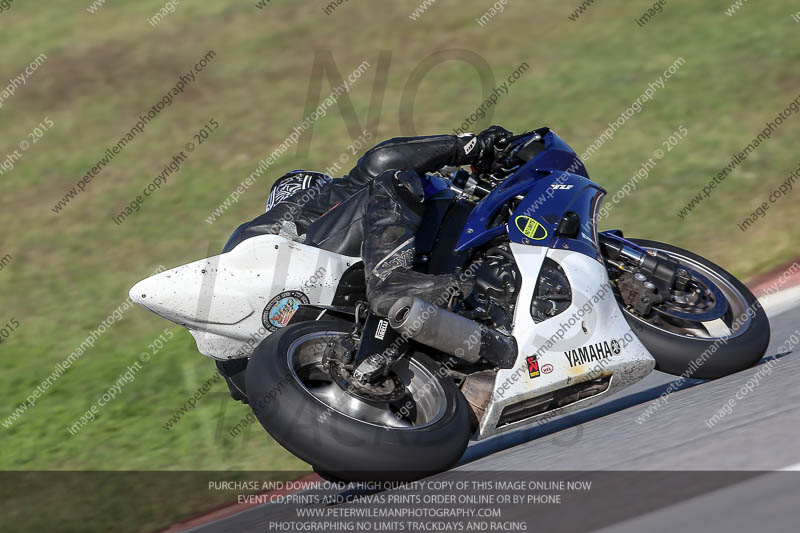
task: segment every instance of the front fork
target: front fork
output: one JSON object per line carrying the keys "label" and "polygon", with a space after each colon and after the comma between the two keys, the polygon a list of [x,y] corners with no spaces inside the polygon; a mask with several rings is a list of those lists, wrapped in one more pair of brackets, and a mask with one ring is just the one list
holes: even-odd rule
{"label": "front fork", "polygon": [[602,253],[607,263],[623,271],[616,279],[617,289],[625,305],[630,308],[638,315],[644,317],[649,315],[654,306],[669,300],[673,289],[683,290],[690,280],[689,273],[679,265],[677,261],[664,254],[652,253],[624,238],[620,229],[598,233]]}
{"label": "front fork", "polygon": [[686,265],[682,265],[676,260],[666,253],[647,250],[624,238],[620,230],[611,230],[599,233],[599,241],[602,254],[608,264],[624,272],[617,278],[617,288],[626,306],[632,308],[637,315],[644,317],[649,315],[654,306],[670,302],[673,298],[673,293],[680,294],[699,286],[704,293],[704,297],[711,301],[712,305],[699,312],[687,313],[676,310],[657,308],[659,313],[681,320],[708,321],[722,317],[728,309],[727,301],[717,286],[705,276]]}
{"label": "front fork", "polygon": [[612,264],[620,268],[627,266],[635,272],[645,276],[652,285],[661,293],[667,295],[673,289],[684,290],[687,284],[691,279],[689,272],[684,268],[677,261],[666,254],[658,252],[653,253],[624,238],[620,230],[611,230],[599,233],[600,248],[604,258]]}

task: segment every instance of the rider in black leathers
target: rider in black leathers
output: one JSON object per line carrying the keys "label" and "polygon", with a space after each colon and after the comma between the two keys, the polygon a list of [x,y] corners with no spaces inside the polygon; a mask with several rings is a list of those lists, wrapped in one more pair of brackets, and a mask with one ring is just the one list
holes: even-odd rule
{"label": "rider in black leathers", "polygon": [[226,247],[227,251],[243,240],[256,234],[278,233],[285,224],[292,223],[297,234],[306,236],[305,243],[342,254],[359,249],[365,268],[367,298],[374,313],[385,317],[393,302],[401,296],[412,295],[431,301],[459,284],[453,275],[429,275],[413,271],[414,236],[422,220],[424,195],[421,174],[438,170],[443,167],[476,164],[493,155],[492,149],[499,140],[511,137],[511,133],[498,126],[493,126],[476,135],[470,134],[396,138],[381,143],[366,152],[347,176],[325,183],[311,200],[303,203],[299,199],[309,197],[301,191],[282,201],[266,213],[239,227]]}
{"label": "rider in black leathers", "polygon": [[[412,269],[415,250],[414,237],[422,221],[424,196],[422,175],[445,167],[481,163],[493,156],[493,148],[499,141],[508,139],[513,134],[499,126],[493,126],[476,135],[472,134],[396,138],[380,143],[365,153],[347,176],[326,182],[311,195],[301,190],[282,200],[267,212],[237,228],[223,251],[228,251],[249,237],[264,234],[276,234],[288,228],[297,235],[305,235],[305,243],[345,255],[360,255],[364,263],[367,295],[371,310],[377,315],[385,317],[393,303],[402,296],[417,296],[429,302],[438,301],[440,296],[454,289],[464,291],[464,285],[455,275],[433,275],[417,272]],[[238,392],[230,377],[245,370],[246,360],[217,363],[236,399],[246,400],[243,391]]]}

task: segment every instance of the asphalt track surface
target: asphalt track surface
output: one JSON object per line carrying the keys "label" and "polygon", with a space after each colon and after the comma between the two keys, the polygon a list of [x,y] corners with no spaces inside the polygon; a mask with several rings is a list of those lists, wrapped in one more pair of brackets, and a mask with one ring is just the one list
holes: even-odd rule
{"label": "asphalt track surface", "polygon": [[[800,326],[800,299],[769,308],[772,336],[766,356],[758,366],[713,382],[692,381],[667,397],[646,420],[638,419],[675,378],[658,372],[599,404],[532,429],[523,429],[471,445],[457,468],[431,478],[435,480],[462,479],[512,479],[524,471],[536,471],[545,476],[549,470],[557,477],[595,480],[591,496],[570,504],[543,506],[516,505],[503,508],[503,520],[527,520],[535,531],[668,532],[674,531],[711,532],[754,531],[761,533],[800,531],[800,462],[800,345],[782,354],[780,348]],[[228,531],[270,531],[269,522],[297,519],[296,506],[265,504],[192,530],[205,533]],[[734,397],[734,408],[710,428],[706,422]]]}

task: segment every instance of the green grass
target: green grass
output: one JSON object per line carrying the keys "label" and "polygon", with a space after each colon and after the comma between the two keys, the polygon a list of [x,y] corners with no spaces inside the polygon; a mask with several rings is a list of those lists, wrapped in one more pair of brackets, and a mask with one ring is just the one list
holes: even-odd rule
{"label": "green grass", "polygon": [[[295,167],[326,169],[351,142],[338,107],[317,122],[308,155],[291,150],[234,206],[212,226],[203,221],[303,118],[315,49],[330,49],[343,77],[366,59],[373,66],[349,93],[361,125],[365,124],[381,49],[393,51],[376,141],[401,134],[399,111],[407,80],[424,59],[439,49],[473,50],[488,62],[499,83],[523,61],[531,67],[495,107],[492,121],[515,131],[550,125],[580,153],[680,55],[687,63],[589,162],[588,170],[613,195],[674,130],[683,124],[690,132],[602,225],[623,228],[628,235],[663,240],[698,252],[746,279],[797,256],[800,227],[792,222],[800,196],[783,198],[752,230],[742,234],[735,226],[796,168],[800,116],[789,120],[684,221],[677,217],[678,210],[800,92],[800,26],[790,18],[795,6],[789,1],[750,3],[734,17],[724,16],[729,0],[670,4],[643,29],[633,21],[650,3],[597,3],[575,23],[567,19],[573,3],[512,2],[483,28],[475,22],[491,2],[439,0],[415,23],[407,17],[419,2],[347,3],[326,17],[321,2],[273,1],[262,11],[251,2],[182,3],[154,29],[146,22],[165,2],[109,0],[94,16],[85,11],[90,2],[49,1],[47,7],[19,0],[0,20],[0,79],[14,77],[42,51],[49,59],[0,110],[0,161],[47,116],[56,125],[2,177],[0,257],[11,253],[14,261],[0,272],[0,325],[14,317],[22,325],[0,348],[2,358],[0,416],[1,421],[126,298],[128,288],[161,265],[171,267],[210,255],[239,223],[261,212],[271,179]],[[0,468],[27,470],[308,470],[258,428],[234,440],[225,431],[249,411],[229,401],[222,415],[224,385],[219,385],[170,432],[160,427],[213,372],[213,363],[197,353],[190,335],[181,331],[94,420],[74,438],[65,430],[99,398],[169,324],[141,309],[132,309],[9,429],[0,427]],[[481,103],[480,81],[474,67],[452,59],[440,64],[423,79],[414,99],[414,123],[418,134],[450,132]],[[218,56],[176,102],[164,111],[58,216],[49,210],[100,156],[210,49]],[[119,228],[110,218],[120,212],[211,117],[222,125],[173,178]],[[331,90],[325,78],[322,96]]]}

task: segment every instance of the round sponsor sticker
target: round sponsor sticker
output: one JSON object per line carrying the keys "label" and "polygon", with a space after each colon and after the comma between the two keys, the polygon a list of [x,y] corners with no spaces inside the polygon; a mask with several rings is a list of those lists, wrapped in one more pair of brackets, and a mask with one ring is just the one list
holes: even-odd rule
{"label": "round sponsor sticker", "polygon": [[551,373],[553,370],[553,366],[550,364],[544,364],[546,365],[542,365],[541,370],[542,373],[547,374]]}
{"label": "round sponsor sticker", "polygon": [[285,291],[272,298],[266,306],[262,315],[262,324],[270,331],[276,331],[277,329],[285,327],[298,309],[300,305],[309,303],[308,297],[303,293],[299,291]]}
{"label": "round sponsor sticker", "polygon": [[616,340],[612,340],[611,343],[611,349],[614,354],[618,354],[621,352],[621,348],[619,342]]}
{"label": "round sponsor sticker", "polygon": [[547,228],[538,221],[528,216],[523,215],[515,217],[515,225],[523,235],[533,240],[544,240],[548,235]]}

